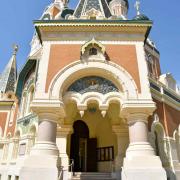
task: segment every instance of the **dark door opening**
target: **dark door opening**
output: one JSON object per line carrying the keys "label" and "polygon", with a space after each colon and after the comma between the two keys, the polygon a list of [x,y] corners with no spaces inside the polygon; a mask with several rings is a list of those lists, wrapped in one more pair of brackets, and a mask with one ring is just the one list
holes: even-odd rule
{"label": "dark door opening", "polygon": [[77,172],[96,172],[97,170],[96,147],[97,149],[97,139],[95,138],[90,139],[89,136],[89,129],[87,125],[83,121],[79,120],[75,122],[73,126],[74,130],[74,132],[71,136],[71,143],[70,158],[74,160],[74,171]]}

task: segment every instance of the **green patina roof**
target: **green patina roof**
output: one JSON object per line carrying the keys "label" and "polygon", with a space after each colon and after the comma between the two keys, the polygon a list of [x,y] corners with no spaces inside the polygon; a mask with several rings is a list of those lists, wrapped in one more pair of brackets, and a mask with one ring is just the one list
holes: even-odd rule
{"label": "green patina roof", "polygon": [[138,21],[143,21],[141,20],[145,21],[149,21],[150,20],[146,15],[142,14],[136,16],[132,19]]}
{"label": "green patina roof", "polygon": [[16,91],[16,95],[20,101],[21,98],[23,89],[24,83],[26,76],[36,63],[36,60],[33,60],[29,59],[25,64],[21,71],[20,72],[18,78],[17,86]]}
{"label": "green patina roof", "polygon": [[67,16],[65,15],[72,15],[74,12],[74,10],[66,8],[66,10],[65,8],[61,14],[61,17],[64,18]]}

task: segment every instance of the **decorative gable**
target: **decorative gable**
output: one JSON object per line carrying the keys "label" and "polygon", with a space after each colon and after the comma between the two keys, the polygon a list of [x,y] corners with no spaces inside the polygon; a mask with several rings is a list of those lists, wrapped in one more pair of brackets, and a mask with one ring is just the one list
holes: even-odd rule
{"label": "decorative gable", "polygon": [[87,42],[82,46],[81,51],[81,59],[86,61],[89,60],[104,60],[102,61],[106,60],[105,55],[105,45],[104,47],[101,43],[97,41],[93,38],[93,39]]}

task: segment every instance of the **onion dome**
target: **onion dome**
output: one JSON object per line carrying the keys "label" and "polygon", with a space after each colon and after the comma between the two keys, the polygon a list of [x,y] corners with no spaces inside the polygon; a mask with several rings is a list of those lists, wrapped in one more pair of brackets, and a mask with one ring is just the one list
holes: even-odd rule
{"label": "onion dome", "polygon": [[73,15],[74,11],[74,10],[66,8],[62,11],[61,16],[63,19],[66,19],[68,16]]}
{"label": "onion dome", "polygon": [[[127,9],[129,9],[129,4],[128,0],[122,0],[126,3]],[[108,4],[113,0],[107,0]]]}

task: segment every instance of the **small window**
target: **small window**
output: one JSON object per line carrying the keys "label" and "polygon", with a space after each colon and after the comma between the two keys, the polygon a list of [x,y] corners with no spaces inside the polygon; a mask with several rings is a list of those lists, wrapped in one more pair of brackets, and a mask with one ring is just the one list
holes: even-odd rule
{"label": "small window", "polygon": [[89,51],[89,55],[97,55],[97,49],[95,48],[91,48]]}
{"label": "small window", "polygon": [[15,176],[15,180],[19,180],[19,176]]}
{"label": "small window", "polygon": [[112,146],[108,147],[103,147],[97,148],[97,160],[98,162],[107,161],[113,161],[114,159],[114,147]]}

